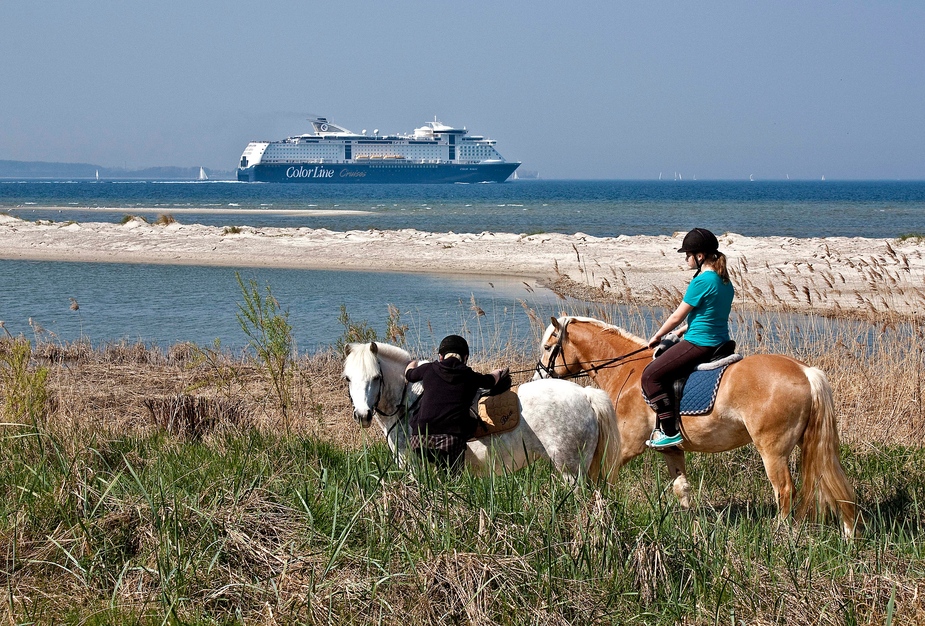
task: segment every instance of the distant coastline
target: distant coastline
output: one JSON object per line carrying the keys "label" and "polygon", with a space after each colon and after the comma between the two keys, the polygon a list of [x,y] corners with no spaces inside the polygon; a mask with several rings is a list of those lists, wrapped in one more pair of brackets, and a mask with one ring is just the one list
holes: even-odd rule
{"label": "distant coastline", "polygon": [[[106,167],[88,163],[73,163],[29,161],[0,160],[0,179],[24,179],[31,180],[54,179],[68,179],[95,180],[98,174],[99,180],[199,180],[200,167],[161,166],[135,169]],[[204,169],[210,180],[235,180],[235,172],[231,170]]]}

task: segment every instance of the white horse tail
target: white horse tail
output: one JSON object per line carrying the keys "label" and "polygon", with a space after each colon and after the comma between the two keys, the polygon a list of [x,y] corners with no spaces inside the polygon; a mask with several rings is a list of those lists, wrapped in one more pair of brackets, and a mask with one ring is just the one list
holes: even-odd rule
{"label": "white horse tail", "polygon": [[585,394],[591,404],[599,425],[599,434],[597,443],[589,470],[589,477],[595,481],[605,480],[609,485],[616,485],[621,462],[622,448],[621,439],[614,407],[609,395],[602,390],[589,387],[584,387]]}
{"label": "white horse tail", "polygon": [[856,521],[855,491],[849,482],[840,461],[839,452],[840,443],[836,424],[834,402],[831,388],[824,373],[819,369],[809,367],[804,370],[811,388],[812,404],[811,411],[801,446],[802,458],[802,480],[797,517],[802,518],[808,514],[812,519],[822,510],[840,513],[844,534],[849,537],[854,536]]}

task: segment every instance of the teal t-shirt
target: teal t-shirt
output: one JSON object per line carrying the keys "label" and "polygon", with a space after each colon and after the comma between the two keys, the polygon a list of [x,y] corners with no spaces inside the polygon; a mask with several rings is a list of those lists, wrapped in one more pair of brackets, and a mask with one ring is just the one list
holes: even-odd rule
{"label": "teal t-shirt", "polygon": [[716,271],[704,270],[690,282],[683,300],[694,308],[686,317],[689,327],[683,338],[697,346],[716,346],[730,339],[728,323],[734,292],[731,282],[724,283]]}

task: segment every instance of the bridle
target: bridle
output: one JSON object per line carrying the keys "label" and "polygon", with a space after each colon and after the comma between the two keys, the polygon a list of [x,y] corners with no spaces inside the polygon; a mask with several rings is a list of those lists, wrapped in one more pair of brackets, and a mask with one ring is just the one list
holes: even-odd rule
{"label": "bridle", "polygon": [[382,392],[384,385],[384,379],[379,358],[376,359],[379,385],[375,401],[373,403],[372,407],[375,412],[384,417],[394,417],[404,408],[407,391],[407,384],[402,385],[402,394],[395,410],[391,413],[386,413],[380,409],[378,405],[381,400]]}
{"label": "bridle", "polygon": [[[569,372],[561,376],[555,372],[555,362],[558,357],[563,354],[562,343],[564,339],[566,322],[559,330],[557,340],[551,349],[547,364],[543,363],[542,356],[538,361],[534,371],[542,376],[544,372],[549,378],[570,379],[584,377],[589,377],[602,369],[612,367],[625,360],[649,349],[648,345],[617,357],[584,362],[578,361],[572,364],[580,367],[579,371],[573,373]],[[569,368],[563,355],[562,362],[564,367]]]}
{"label": "bridle", "polygon": [[412,406],[408,406],[407,401],[408,383],[402,384],[402,393],[395,410],[390,413],[386,413],[379,408],[379,403],[381,399],[384,382],[384,378],[382,374],[381,364],[378,357],[376,359],[378,373],[379,387],[376,398],[372,406],[374,412],[383,417],[392,417],[399,416],[386,431],[386,439],[400,423],[406,420],[412,409]]}
{"label": "bridle", "polygon": [[[544,364],[542,357],[538,360],[534,371],[541,376],[544,372],[548,378],[560,378],[555,372],[555,361],[562,352],[562,342],[564,338],[564,327],[559,330],[556,343],[552,346],[547,364]],[[579,377],[586,374],[580,371],[574,374],[568,373],[561,378],[565,379]],[[567,366],[563,357],[563,366]]]}

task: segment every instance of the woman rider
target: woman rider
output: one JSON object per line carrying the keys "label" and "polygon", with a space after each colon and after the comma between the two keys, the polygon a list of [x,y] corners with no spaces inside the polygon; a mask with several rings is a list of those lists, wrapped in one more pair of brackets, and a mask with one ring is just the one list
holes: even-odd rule
{"label": "woman rider", "polygon": [[697,270],[688,287],[681,303],[648,342],[650,348],[656,347],[665,335],[674,329],[686,318],[689,325],[683,340],[669,348],[650,363],[643,372],[641,382],[644,397],[657,414],[656,426],[647,445],[657,450],[681,444],[683,439],[678,427],[672,386],[675,379],[688,375],[701,363],[708,359],[716,347],[729,340],[728,320],[734,295],[734,289],[729,279],[725,254],[718,251],[718,241],[713,233],[703,228],[695,228],[686,235],[678,252],[685,252],[688,268]]}

